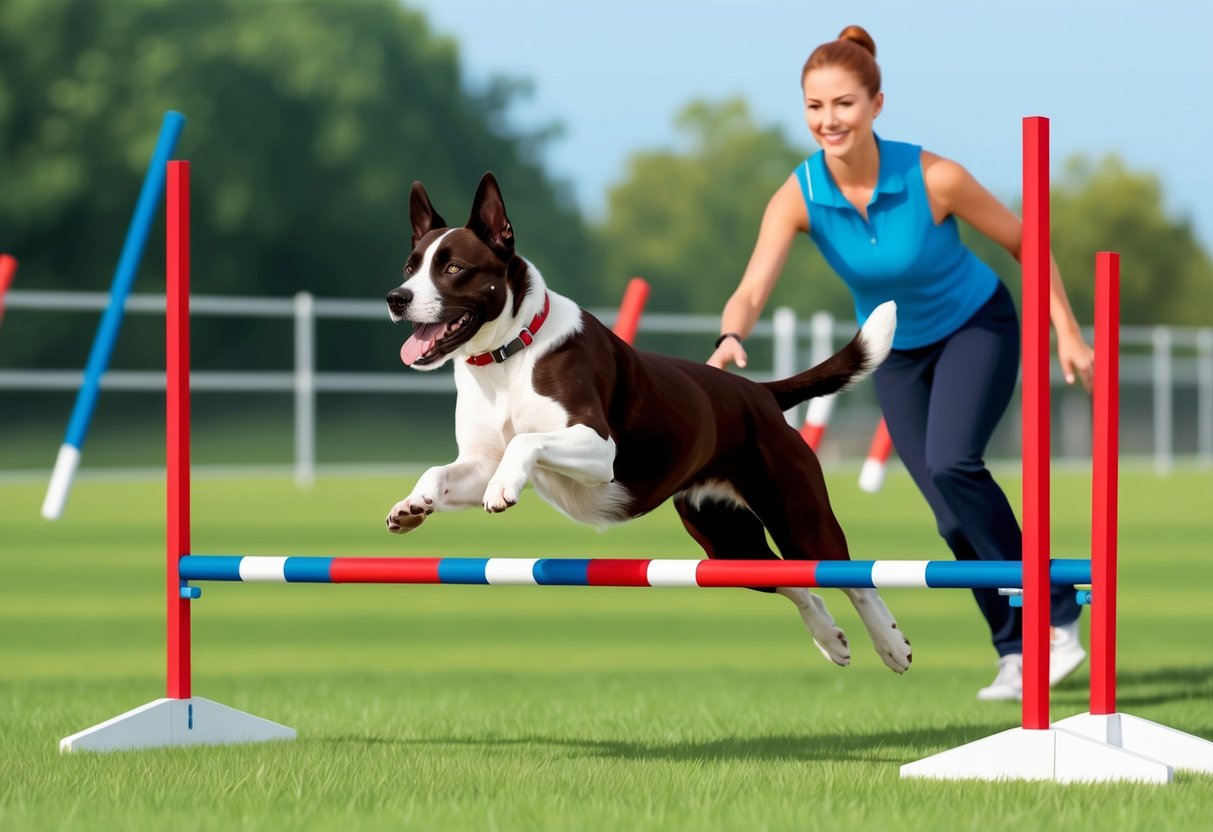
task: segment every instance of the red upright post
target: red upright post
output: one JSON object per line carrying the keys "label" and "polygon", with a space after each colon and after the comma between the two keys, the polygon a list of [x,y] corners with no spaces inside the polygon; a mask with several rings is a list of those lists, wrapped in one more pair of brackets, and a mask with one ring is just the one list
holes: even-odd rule
{"label": "red upright post", "polygon": [[1023,729],[1048,729],[1050,722],[1049,704],[1050,550],[1050,512],[1049,463],[1050,450],[1049,339],[1050,263],[1049,228],[1049,121],[1044,117],[1027,117],[1023,123],[1023,228],[1021,258],[1023,290],[1022,395],[1023,455],[1022,555],[1023,559]]}
{"label": "red upright post", "polygon": [[178,565],[179,557],[190,553],[190,491],[189,300],[189,162],[173,161],[167,165],[166,382],[167,557],[166,562],[167,621],[167,698],[186,699],[191,697],[190,636],[190,603],[182,596]]}
{"label": "red upright post", "polygon": [[0,321],[2,321],[4,313],[4,296],[11,284],[15,275],[17,267],[17,260],[7,254],[0,254]]}
{"label": "red upright post", "polygon": [[185,596],[186,583],[180,579],[180,559],[190,553],[189,247],[189,162],[169,161],[166,170],[166,458],[167,489],[166,585],[166,696],[65,738],[60,743],[60,750],[111,750],[295,739],[295,730],[191,694],[190,605]]}
{"label": "red upright post", "polygon": [[1091,650],[1090,714],[1105,715],[1116,713],[1116,626],[1117,558],[1119,379],[1119,254],[1101,251],[1096,258],[1095,355],[1093,451]]}
{"label": "red upright post", "polygon": [[650,286],[643,278],[633,277],[629,282],[624,295],[613,331],[616,335],[629,344],[633,344],[641,316],[645,307],[650,290]]}

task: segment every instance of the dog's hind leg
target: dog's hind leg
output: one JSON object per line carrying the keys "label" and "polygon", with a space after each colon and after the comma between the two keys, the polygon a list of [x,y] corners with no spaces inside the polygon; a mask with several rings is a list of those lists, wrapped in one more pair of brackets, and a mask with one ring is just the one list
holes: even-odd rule
{"label": "dog's hind leg", "polygon": [[[848,560],[850,556],[845,536],[830,505],[823,474],[818,460],[797,435],[785,429],[776,432],[774,426],[762,445],[765,466],[753,474],[741,493],[766,527],[783,557],[790,559]],[[900,674],[908,669],[912,658],[910,644],[874,588],[843,590],[854,606],[870,635],[877,653],[889,668]]]}
{"label": "dog's hind leg", "polygon": [[[675,496],[674,503],[686,529],[701,546],[709,558],[730,559],[779,559],[768,543],[762,523],[749,509],[739,505],[710,498],[695,500],[684,493]],[[850,649],[844,632],[836,626],[822,599],[801,587],[783,587],[773,590],[794,603],[815,644],[825,657],[839,665],[846,666],[850,661]]]}
{"label": "dog's hind leg", "polygon": [[801,587],[779,587],[773,591],[787,598],[794,603],[817,648],[829,660],[841,666],[849,665],[851,658],[850,646],[844,631],[836,625],[822,598]]}
{"label": "dog's hind leg", "polygon": [[908,670],[912,660],[911,644],[899,628],[892,614],[876,590],[872,588],[853,588],[842,590],[848,597],[863,622],[871,637],[877,653],[888,667],[898,673],[903,673]]}

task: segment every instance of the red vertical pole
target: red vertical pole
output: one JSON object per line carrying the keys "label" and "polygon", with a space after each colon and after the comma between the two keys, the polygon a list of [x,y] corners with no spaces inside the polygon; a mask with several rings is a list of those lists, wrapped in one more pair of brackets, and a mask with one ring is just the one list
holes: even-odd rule
{"label": "red vertical pole", "polygon": [[167,557],[166,561],[167,617],[167,698],[184,699],[191,697],[190,643],[190,602],[182,597],[178,560],[190,551],[190,446],[189,355],[189,162],[173,161],[167,165],[166,364],[166,387]]}
{"label": "red vertical pole", "polygon": [[1111,252],[1098,252],[1096,259],[1095,355],[1093,453],[1091,646],[1090,713],[1097,716],[1116,713],[1116,632],[1119,392],[1119,254]]}
{"label": "red vertical pole", "polygon": [[0,321],[2,321],[4,313],[4,297],[12,282],[15,275],[18,263],[16,259],[7,254],[0,254]]}
{"label": "red vertical pole", "polygon": [[1049,704],[1050,517],[1049,458],[1050,454],[1049,327],[1050,248],[1049,241],[1049,122],[1044,117],[1028,117],[1023,120],[1023,227],[1021,261],[1023,279],[1022,400],[1023,443],[1023,676],[1022,728],[1027,729],[1047,729],[1050,723]]}
{"label": "red vertical pole", "polygon": [[638,327],[650,290],[650,286],[643,278],[633,277],[626,288],[625,293],[614,328],[614,333],[629,345],[633,343]]}

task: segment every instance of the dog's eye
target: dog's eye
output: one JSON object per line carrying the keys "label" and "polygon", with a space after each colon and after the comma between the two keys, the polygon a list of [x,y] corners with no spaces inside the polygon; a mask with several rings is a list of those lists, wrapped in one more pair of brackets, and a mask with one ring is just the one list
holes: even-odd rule
{"label": "dog's eye", "polygon": [[404,272],[411,275],[414,270],[412,264],[406,264],[404,267]]}
{"label": "dog's eye", "polygon": [[458,273],[463,270],[459,265],[452,263],[446,267],[445,272],[449,274],[454,274]]}

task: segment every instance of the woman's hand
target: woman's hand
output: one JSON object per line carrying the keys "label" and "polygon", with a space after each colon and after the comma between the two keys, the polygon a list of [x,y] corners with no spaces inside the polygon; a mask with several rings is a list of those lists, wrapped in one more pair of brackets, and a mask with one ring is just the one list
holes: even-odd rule
{"label": "woman's hand", "polygon": [[771,198],[762,219],[756,244],[740,283],[725,305],[721,318],[722,332],[732,333],[721,341],[706,363],[719,369],[726,369],[730,362],[740,368],[746,368],[747,354],[739,339],[751,331],[772,291],[791,248],[798,234],[808,232],[808,220],[797,177],[793,173]]}
{"label": "woman's hand", "polygon": [[707,361],[707,364],[723,370],[731,363],[740,368],[745,368],[747,363],[747,354],[740,341],[732,337],[725,338]]}
{"label": "woman's hand", "polygon": [[1094,352],[1079,333],[1064,335],[1058,334],[1058,358],[1064,376],[1068,384],[1073,384],[1077,378],[1088,392],[1092,391],[1093,383],[1094,359]]}

